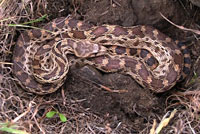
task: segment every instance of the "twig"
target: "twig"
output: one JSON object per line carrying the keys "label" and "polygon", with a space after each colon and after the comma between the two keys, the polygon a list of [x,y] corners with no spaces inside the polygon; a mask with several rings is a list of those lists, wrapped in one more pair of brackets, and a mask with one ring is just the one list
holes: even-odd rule
{"label": "twig", "polygon": [[23,113],[17,117],[11,122],[14,123],[16,122],[24,116],[29,113],[32,106],[32,102],[33,104],[32,100],[29,104],[28,109]]}
{"label": "twig", "polygon": [[13,65],[13,63],[7,62],[1,62],[0,60],[0,64],[5,65]]}
{"label": "twig", "polygon": [[198,30],[186,28],[182,26],[180,26],[174,23],[168,19],[161,13],[160,14],[161,16],[171,24],[178,28],[183,30],[192,32],[196,34],[200,35],[200,31]]}

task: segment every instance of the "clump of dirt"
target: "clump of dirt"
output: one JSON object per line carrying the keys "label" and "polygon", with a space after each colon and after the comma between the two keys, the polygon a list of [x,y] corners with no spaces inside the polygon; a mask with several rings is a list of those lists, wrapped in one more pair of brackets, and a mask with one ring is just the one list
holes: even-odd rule
{"label": "clump of dirt", "polygon": [[[139,132],[140,130],[145,128],[146,123],[148,123],[147,118],[156,118],[156,114],[161,114],[164,109],[164,105],[162,105],[162,100],[153,95],[149,90],[145,90],[138,85],[131,77],[116,73],[112,74],[100,74],[100,72],[93,68],[89,66],[85,66],[78,69],[71,69],[69,79],[66,83],[66,87],[67,91],[72,98],[78,100],[84,100],[80,104],[85,108],[87,108],[94,113],[100,116],[105,118],[110,124],[117,124],[117,122],[122,121],[125,123],[129,124],[129,123],[133,124],[135,131],[137,130]],[[109,88],[111,88],[111,91],[108,91],[100,86],[95,84],[100,84]],[[138,123],[142,121],[142,124]]]}
{"label": "clump of dirt", "polygon": [[158,28],[163,28],[168,24],[160,15],[160,13],[162,13],[168,18],[172,19],[173,22],[182,22],[184,18],[183,15],[182,8],[178,8],[176,7],[181,6],[176,3],[167,0],[163,0],[157,1],[159,0],[149,1],[142,1],[138,2],[137,0],[111,1],[103,0],[98,2],[94,1],[89,1],[85,2],[82,1],[78,2],[79,12],[84,14],[85,20],[96,24],[100,24],[104,23],[109,24],[116,24],[124,26],[145,25],[149,24],[150,25],[156,26]]}
{"label": "clump of dirt", "polygon": [[[10,33],[5,34],[5,31],[10,31],[10,28],[5,30],[1,29],[0,35],[2,40],[0,46],[3,48],[1,52],[1,60],[5,63],[2,63],[0,78],[0,109],[1,107],[0,118],[2,122],[8,120],[17,125],[21,129],[31,133],[120,133],[149,133],[155,119],[159,123],[162,117],[170,110],[175,109],[179,110],[174,119],[162,132],[165,133],[192,133],[191,127],[197,134],[199,130],[200,121],[196,118],[199,114],[199,94],[196,90],[199,86],[199,75],[194,78],[192,73],[188,76],[188,80],[165,93],[159,94],[154,94],[149,90],[143,88],[139,85],[129,76],[118,73],[103,73],[90,66],[82,66],[82,63],[78,63],[70,68],[65,84],[61,89],[54,93],[43,96],[39,96],[22,90],[21,87],[15,84],[15,80],[12,76],[12,50],[18,35],[13,32],[17,29],[12,29]],[[25,4],[20,1],[17,2],[21,6],[16,15],[10,14],[10,16],[16,18],[6,23],[19,23],[37,18],[46,13],[48,14],[48,21],[58,17],[71,15],[76,18],[96,25],[107,24],[114,24],[123,26],[146,25],[151,25],[157,28],[174,39],[178,39],[186,43],[191,52],[193,61],[197,60],[194,65],[194,70],[199,74],[199,43],[195,37],[191,32],[185,32],[181,29],[176,28],[160,16],[160,12],[175,23],[180,24],[197,29],[198,25],[194,23],[199,21],[199,10],[196,6],[191,9],[188,5],[188,1],[179,1],[157,0],[149,1],[139,0],[93,0],[89,1],[77,0],[70,1],[64,0],[55,1],[51,0],[43,1],[38,1],[29,1]],[[46,113],[52,110],[58,111],[67,117],[67,122],[62,123],[57,115],[50,119],[45,117]],[[191,90],[185,91],[185,85],[188,85]],[[42,22],[35,25],[45,25]]]}

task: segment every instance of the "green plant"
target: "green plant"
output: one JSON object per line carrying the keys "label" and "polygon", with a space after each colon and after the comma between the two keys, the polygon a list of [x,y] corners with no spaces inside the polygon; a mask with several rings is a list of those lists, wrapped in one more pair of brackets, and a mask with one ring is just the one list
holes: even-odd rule
{"label": "green plant", "polygon": [[29,134],[25,131],[21,130],[19,130],[16,128],[19,127],[11,122],[7,122],[9,121],[5,122],[0,122],[0,132],[5,132],[15,134]]}
{"label": "green plant", "polygon": [[[44,21],[47,16],[46,14],[41,17],[37,19],[30,21],[19,24],[8,24],[8,26],[13,27],[18,27],[29,28],[36,29],[40,29],[42,28],[35,27],[28,24],[32,24],[38,22]],[[50,33],[51,33],[53,32],[48,30],[42,29],[44,30]],[[4,21],[8,20],[6,19],[4,20],[2,21]]]}
{"label": "green plant", "polygon": [[57,114],[62,122],[66,122],[67,121],[67,117],[66,119],[65,115],[62,115],[64,114],[57,112],[59,111],[56,111],[52,110],[54,111],[49,111],[46,115],[47,118],[51,118],[55,115]]}
{"label": "green plant", "polygon": [[188,85],[191,85],[195,83],[195,82],[198,78],[198,76],[196,72],[193,72],[193,76],[191,80],[189,81]]}

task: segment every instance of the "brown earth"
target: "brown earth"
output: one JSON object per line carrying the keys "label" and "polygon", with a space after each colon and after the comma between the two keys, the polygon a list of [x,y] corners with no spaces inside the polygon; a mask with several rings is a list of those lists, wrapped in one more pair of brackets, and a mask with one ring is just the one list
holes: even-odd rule
{"label": "brown earth", "polygon": [[[82,66],[81,63],[71,67],[64,86],[59,90],[52,94],[44,96],[38,96],[34,94],[26,92],[16,85],[12,85],[13,87],[14,96],[17,96],[15,100],[14,106],[12,106],[13,102],[7,102],[7,106],[13,107],[18,114],[23,113],[24,109],[19,107],[28,107],[28,102],[34,102],[28,115],[23,118],[21,124],[23,129],[33,133],[42,133],[42,130],[48,134],[65,133],[93,133],[107,134],[116,133],[123,134],[130,133],[134,134],[141,133],[146,134],[150,132],[154,118],[159,123],[163,116],[170,110],[175,108],[180,110],[188,108],[184,105],[177,105],[179,102],[178,98],[174,99],[172,96],[178,96],[177,92],[184,91],[188,88],[195,90],[199,89],[199,85],[196,79],[192,87],[190,83],[193,76],[193,71],[196,71],[198,77],[200,73],[199,68],[200,62],[196,61],[200,52],[200,45],[197,38],[192,32],[185,32],[181,29],[176,28],[161,17],[160,13],[175,23],[187,27],[196,28],[200,19],[198,7],[193,6],[193,9],[189,8],[187,1],[182,2],[178,1],[160,0],[144,1],[146,0],[85,0],[75,0],[71,1],[65,0],[48,0],[46,1],[35,2],[34,6],[36,10],[33,14],[36,18],[41,16],[41,14],[47,13],[49,17],[47,21],[63,16],[71,15],[78,19],[97,25],[106,24],[114,24],[123,26],[144,25],[152,25],[175,40],[178,40],[185,43],[191,52],[192,60],[195,65],[191,70],[191,73],[186,80],[179,83],[171,90],[165,93],[159,94],[154,94],[149,90],[143,88],[139,85],[129,76],[118,73],[103,73],[90,66]],[[163,130],[162,133],[174,133],[181,125],[182,114],[178,114],[168,127]],[[68,119],[67,123],[62,123],[57,116],[52,119],[45,118],[45,114],[52,109],[64,114]],[[104,86],[119,91],[118,93],[105,90],[100,86]],[[2,120],[6,120],[6,117],[2,116]],[[44,25],[46,22],[35,25]],[[124,89],[127,92],[119,92]],[[197,133],[200,132],[195,128]],[[190,130],[184,131],[191,132]]]}

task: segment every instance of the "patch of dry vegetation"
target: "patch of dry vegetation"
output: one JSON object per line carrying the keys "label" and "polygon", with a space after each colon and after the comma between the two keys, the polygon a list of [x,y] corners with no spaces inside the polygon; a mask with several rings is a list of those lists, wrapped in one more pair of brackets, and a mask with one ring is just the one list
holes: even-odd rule
{"label": "patch of dry vegetation", "polygon": [[[124,133],[134,133],[132,124],[124,124],[120,122],[114,128],[102,118],[92,113],[87,109],[82,108],[79,104],[79,102],[84,100],[76,100],[69,99],[69,95],[61,91],[59,91],[54,94],[43,96],[38,96],[21,90],[19,86],[16,85],[16,81],[12,75],[12,50],[17,37],[16,31],[16,27],[9,27],[8,24],[18,24],[25,21],[36,19],[34,15],[37,8],[41,7],[45,8],[48,3],[44,0],[35,1],[27,0],[1,0],[0,7],[0,122],[4,122],[8,121],[18,126],[17,129],[24,130],[29,133],[45,133],[49,134],[56,133],[90,133],[94,134],[99,133],[104,133],[108,134],[113,133],[119,134]],[[195,134],[200,133],[200,91],[199,78],[195,78],[195,83],[190,87],[196,87],[191,90],[176,93],[172,96],[169,97],[166,103],[167,107],[166,110],[176,109],[178,110],[171,122],[162,132],[166,134],[170,133],[179,134]],[[52,110],[57,110],[68,118],[66,123],[62,123],[57,116],[50,119],[46,118],[45,114]],[[147,127],[140,132],[145,134],[149,133],[153,123],[153,119],[149,119],[151,123],[147,123]],[[158,117],[162,118],[160,114]],[[40,14],[38,12],[36,16]]]}

